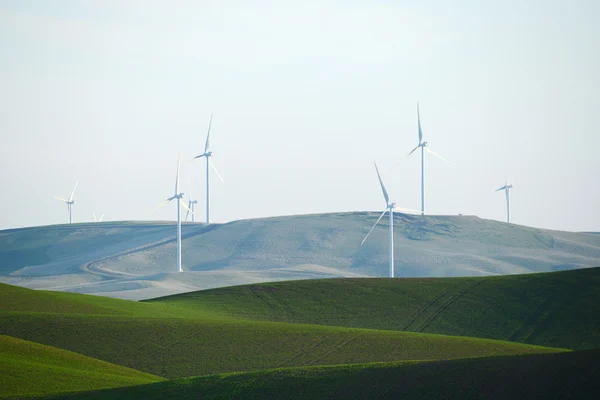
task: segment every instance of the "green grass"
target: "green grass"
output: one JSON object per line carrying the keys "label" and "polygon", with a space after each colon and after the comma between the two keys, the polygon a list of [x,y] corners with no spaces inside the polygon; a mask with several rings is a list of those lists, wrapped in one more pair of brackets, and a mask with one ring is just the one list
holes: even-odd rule
{"label": "green grass", "polygon": [[148,374],[81,355],[76,353],[22,340],[7,336],[0,336],[0,398],[18,398],[77,391],[86,391],[98,389],[137,385],[160,381],[161,378]]}
{"label": "green grass", "polygon": [[175,380],[133,387],[114,389],[61,397],[60,399],[175,399],[336,399],[405,399],[409,400],[446,399],[551,399],[598,398],[600,394],[600,349],[565,353],[479,358],[432,362],[410,363],[389,363],[282,369],[236,374],[226,374]]}
{"label": "green grass", "polygon": [[168,378],[227,372],[283,367],[423,359],[447,359],[489,355],[517,354],[560,351],[556,349],[483,339],[425,334],[282,323],[182,318],[144,318],[50,314],[28,314],[8,313],[0,316],[0,332],[16,337],[65,349],[110,362]]}
{"label": "green grass", "polygon": [[436,333],[497,339],[561,348],[586,349],[600,347],[600,267],[562,272],[475,278],[349,279],[334,279],[280,282],[230,287],[190,293],[150,300],[153,304],[173,305],[193,311],[255,320]]}
{"label": "green grass", "polygon": [[560,351],[555,349],[482,339],[315,325],[245,320],[230,316],[214,315],[206,309],[156,302],[142,303],[67,293],[51,293],[1,285],[0,290],[6,303],[0,313],[0,333],[64,349],[160,376],[171,378],[216,373],[283,367],[423,359],[446,359],[490,355],[500,355]]}

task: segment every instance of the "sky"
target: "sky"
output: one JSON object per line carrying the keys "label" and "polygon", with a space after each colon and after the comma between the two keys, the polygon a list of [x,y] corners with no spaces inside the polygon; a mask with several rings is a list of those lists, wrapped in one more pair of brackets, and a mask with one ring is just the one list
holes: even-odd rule
{"label": "sky", "polygon": [[205,219],[205,163],[191,158],[203,152],[209,118],[214,113],[211,136],[212,160],[225,180],[224,184],[211,174],[211,218],[213,222],[282,215],[365,210],[382,211],[385,205],[372,161],[377,162],[391,197],[400,207],[420,209],[420,154],[405,155],[418,144],[416,106],[419,101],[424,138],[432,149],[451,162],[447,163],[426,153],[425,166],[426,214],[473,214],[486,219],[505,220],[505,195],[494,191],[507,181],[515,186],[511,194],[511,221],[520,225],[571,231],[600,231],[600,24],[600,1],[382,1],[337,0],[301,1],[54,1],[0,0],[0,229],[62,223],[68,220],[67,207],[52,196],[67,197],[78,180],[73,211],[74,222],[92,221],[92,213],[105,214],[105,220],[176,220],[175,204],[152,210],[173,193],[178,154],[182,152],[182,191],[198,199],[198,219]]}

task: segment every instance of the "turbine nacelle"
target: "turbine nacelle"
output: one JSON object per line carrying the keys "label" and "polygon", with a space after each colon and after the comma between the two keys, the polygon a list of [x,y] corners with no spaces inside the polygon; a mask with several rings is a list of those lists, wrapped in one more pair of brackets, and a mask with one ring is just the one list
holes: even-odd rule
{"label": "turbine nacelle", "polygon": [[194,157],[195,159],[204,157],[208,157],[212,156],[213,152],[211,151],[207,151],[209,152],[206,152],[202,154],[195,157]]}

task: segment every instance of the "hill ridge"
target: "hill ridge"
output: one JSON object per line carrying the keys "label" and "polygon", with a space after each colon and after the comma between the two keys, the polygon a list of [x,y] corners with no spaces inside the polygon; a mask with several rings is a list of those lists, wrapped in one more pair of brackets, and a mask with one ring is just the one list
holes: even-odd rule
{"label": "hill ridge", "polygon": [[[174,224],[167,222],[110,222],[27,228],[0,232],[0,281],[29,287],[90,293],[136,300],[195,290],[258,282],[326,277],[387,276],[387,232],[383,225],[375,229],[369,241],[360,247],[360,242],[377,217],[375,213],[365,212],[341,213],[314,214],[241,220],[207,226],[197,223],[183,224],[183,274],[175,273]],[[497,275],[574,269],[600,265],[600,235],[539,229],[467,216],[417,216],[398,213],[395,217],[396,274],[404,277]]]}

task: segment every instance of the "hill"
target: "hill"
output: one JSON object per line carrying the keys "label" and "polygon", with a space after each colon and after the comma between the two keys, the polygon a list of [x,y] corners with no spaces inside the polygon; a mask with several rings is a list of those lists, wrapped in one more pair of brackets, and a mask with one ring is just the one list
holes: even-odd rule
{"label": "hill", "polygon": [[0,336],[0,398],[19,398],[78,391],[86,391],[98,389],[137,385],[164,380],[158,377],[63,350],[6,336]]}
{"label": "hill", "polygon": [[[206,311],[157,302],[142,303],[69,293],[51,293],[13,287],[9,295],[18,300],[0,309],[0,334],[6,335],[75,352],[91,357],[160,376],[170,378],[225,372],[242,371],[281,367],[372,362],[381,361],[447,359],[480,356],[554,352],[563,350],[492,340],[427,334],[250,320],[212,314]],[[0,293],[4,293],[7,285],[0,285]],[[37,307],[46,301],[45,309]]]}
{"label": "hill", "polygon": [[394,279],[381,278],[337,279],[269,283],[214,289],[177,295],[151,300],[152,303],[176,305],[183,309],[209,312],[239,318],[258,320],[404,331],[425,332],[506,340],[553,347],[587,349],[600,347],[600,267],[570,271],[493,277]]}
{"label": "hill", "polygon": [[[127,222],[62,225],[0,231],[0,281],[26,287],[99,294],[118,298],[139,299],[203,289],[268,281],[336,277],[374,277],[387,275],[387,236],[385,224],[380,225],[365,244],[360,247],[360,242],[377,217],[376,213],[357,212],[280,217],[236,221],[226,224],[183,224],[183,274],[175,273],[175,229],[173,223]],[[467,216],[419,216],[395,214],[395,242],[397,274],[404,277],[435,277],[492,275],[575,269],[600,265],[600,235],[543,230]]]}
{"label": "hill", "polygon": [[59,397],[61,399],[198,399],[246,399],[250,398],[271,399],[406,399],[410,400],[445,399],[508,399],[512,400],[547,399],[584,399],[600,397],[600,350],[565,353],[482,358],[418,363],[391,363],[283,369],[248,373],[219,375],[169,381],[133,387],[92,392],[79,395]]}

